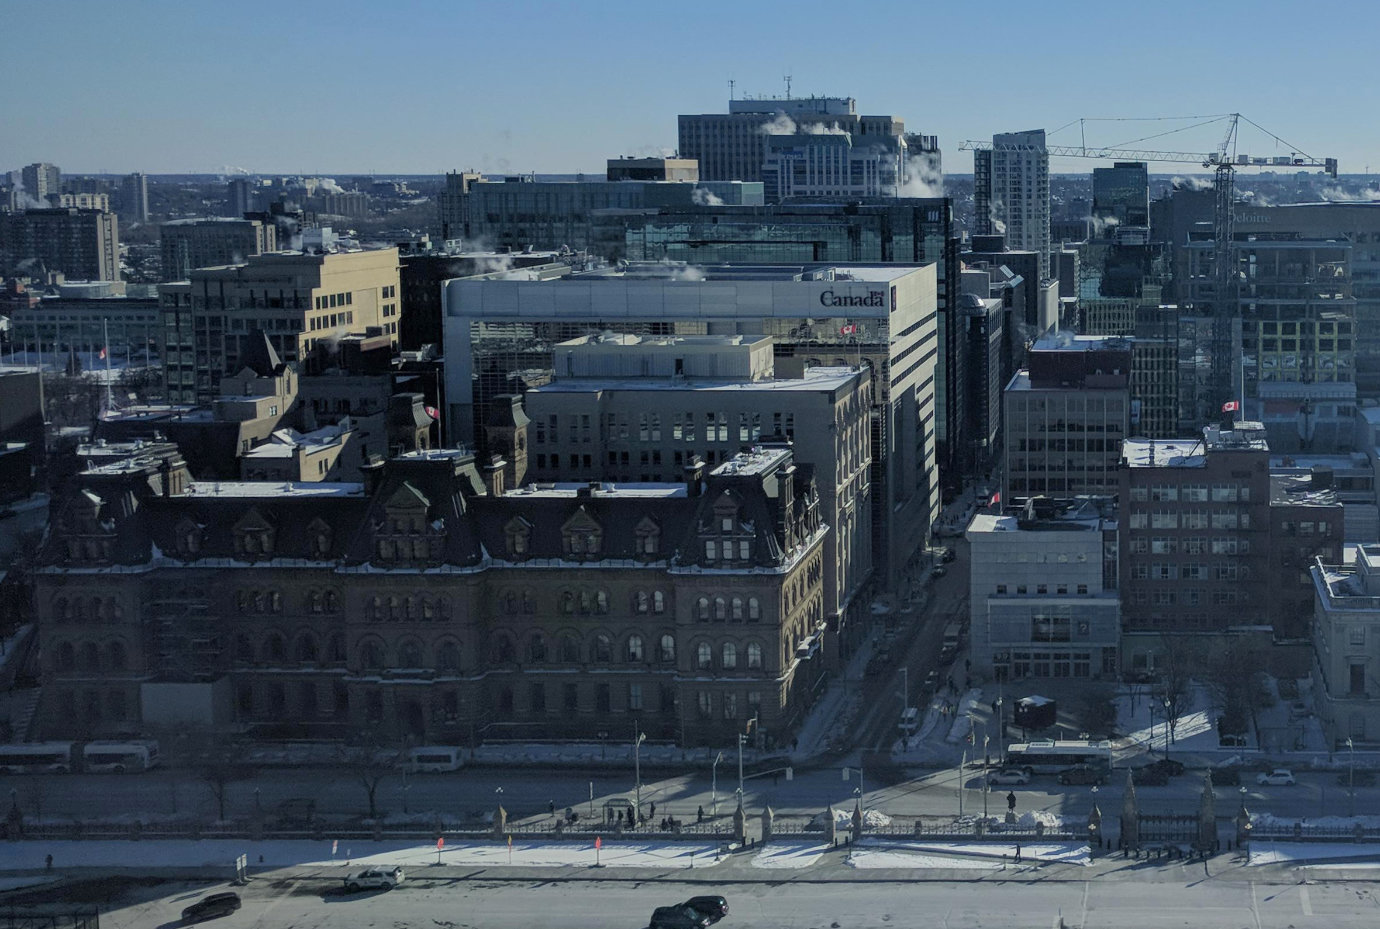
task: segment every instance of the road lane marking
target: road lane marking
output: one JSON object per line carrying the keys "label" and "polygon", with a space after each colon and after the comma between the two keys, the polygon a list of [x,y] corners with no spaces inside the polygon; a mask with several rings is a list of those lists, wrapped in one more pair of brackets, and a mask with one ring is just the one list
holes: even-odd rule
{"label": "road lane marking", "polygon": [[1299,891],[1300,901],[1303,915],[1310,917],[1314,916],[1314,912],[1312,907],[1308,886],[1300,886]]}

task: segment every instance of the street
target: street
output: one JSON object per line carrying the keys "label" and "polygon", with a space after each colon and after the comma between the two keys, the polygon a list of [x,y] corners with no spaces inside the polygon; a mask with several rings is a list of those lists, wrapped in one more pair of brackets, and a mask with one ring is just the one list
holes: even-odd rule
{"label": "street", "polygon": [[[1008,882],[1004,880],[921,882],[712,884],[671,882],[431,880],[413,875],[396,891],[342,895],[335,881],[301,873],[253,882],[244,891],[244,909],[214,923],[217,929],[434,926],[449,929],[540,929],[608,929],[645,927],[652,909],[704,893],[721,893],[729,900],[730,914],[720,925],[728,929],[825,929],[868,929],[872,927],[991,927],[1045,929],[1061,925],[1089,929],[1156,929],[1160,927],[1256,927],[1260,929],[1373,926],[1378,903],[1373,883],[1295,885],[1200,879],[1178,872],[1162,881],[1058,882]],[[102,929],[143,929],[175,926],[180,909],[216,887],[173,883],[130,889],[113,908],[101,908]]]}

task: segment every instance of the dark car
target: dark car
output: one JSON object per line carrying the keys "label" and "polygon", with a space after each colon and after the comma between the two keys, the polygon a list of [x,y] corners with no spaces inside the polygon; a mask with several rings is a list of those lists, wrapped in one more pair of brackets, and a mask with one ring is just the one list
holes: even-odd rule
{"label": "dark car", "polygon": [[183,909],[181,917],[184,922],[192,923],[228,915],[241,909],[241,900],[238,894],[233,892],[214,893]]}
{"label": "dark car", "polygon": [[1211,782],[1215,786],[1236,786],[1240,785],[1240,770],[1237,768],[1215,768],[1210,771]]}
{"label": "dark car", "polygon": [[1183,763],[1173,759],[1159,759],[1140,769],[1137,774],[1143,773],[1152,770],[1161,771],[1168,777],[1174,777],[1182,775],[1185,769]]}
{"label": "dark car", "polygon": [[1138,786],[1165,786],[1169,783],[1170,775],[1165,769],[1151,765],[1134,770],[1134,783]]}
{"label": "dark car", "polygon": [[1088,765],[1077,765],[1061,772],[1058,776],[1058,783],[1065,785],[1100,785],[1106,782],[1107,775],[1104,769]]}
{"label": "dark car", "polygon": [[684,905],[693,909],[710,918],[711,923],[721,920],[728,914],[729,908],[726,900],[723,896],[715,895],[703,895],[693,897],[686,901]]}
{"label": "dark car", "polygon": [[649,925],[649,929],[703,929],[712,923],[712,918],[685,904],[659,907],[654,910]]}

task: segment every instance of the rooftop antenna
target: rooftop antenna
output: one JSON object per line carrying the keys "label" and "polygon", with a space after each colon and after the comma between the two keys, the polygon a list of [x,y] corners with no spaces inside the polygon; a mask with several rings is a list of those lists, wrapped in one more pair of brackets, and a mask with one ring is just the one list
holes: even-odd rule
{"label": "rooftop antenna", "polygon": [[729,78],[728,83],[730,90],[730,101],[732,102],[735,98],[735,80]]}
{"label": "rooftop antenna", "polygon": [[788,74],[783,77],[786,87],[786,99],[791,99],[791,91],[792,75]]}

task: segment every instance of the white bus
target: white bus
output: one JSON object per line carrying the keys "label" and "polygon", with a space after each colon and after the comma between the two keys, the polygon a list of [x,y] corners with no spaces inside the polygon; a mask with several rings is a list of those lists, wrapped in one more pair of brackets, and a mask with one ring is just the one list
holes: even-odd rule
{"label": "white bus", "polygon": [[463,754],[461,748],[449,746],[420,746],[411,748],[408,753],[407,770],[411,773],[436,772],[449,772],[457,770],[463,765]]}
{"label": "white bus", "polygon": [[36,773],[67,773],[73,769],[74,742],[41,742],[0,745],[0,772],[11,774]]}
{"label": "white bus", "polygon": [[911,706],[904,710],[898,723],[898,728],[904,735],[910,735],[915,733],[919,724],[919,716],[917,707]]}
{"label": "white bus", "polygon": [[94,741],[86,744],[82,751],[83,769],[89,773],[122,773],[147,770],[159,763],[159,746],[157,741],[149,740],[131,741]]}
{"label": "white bus", "polygon": [[1007,749],[1007,767],[1021,768],[1033,773],[1057,773],[1076,765],[1085,764],[1110,772],[1111,764],[1111,744],[1107,741],[1068,740],[1064,741],[1041,741],[1011,744]]}

